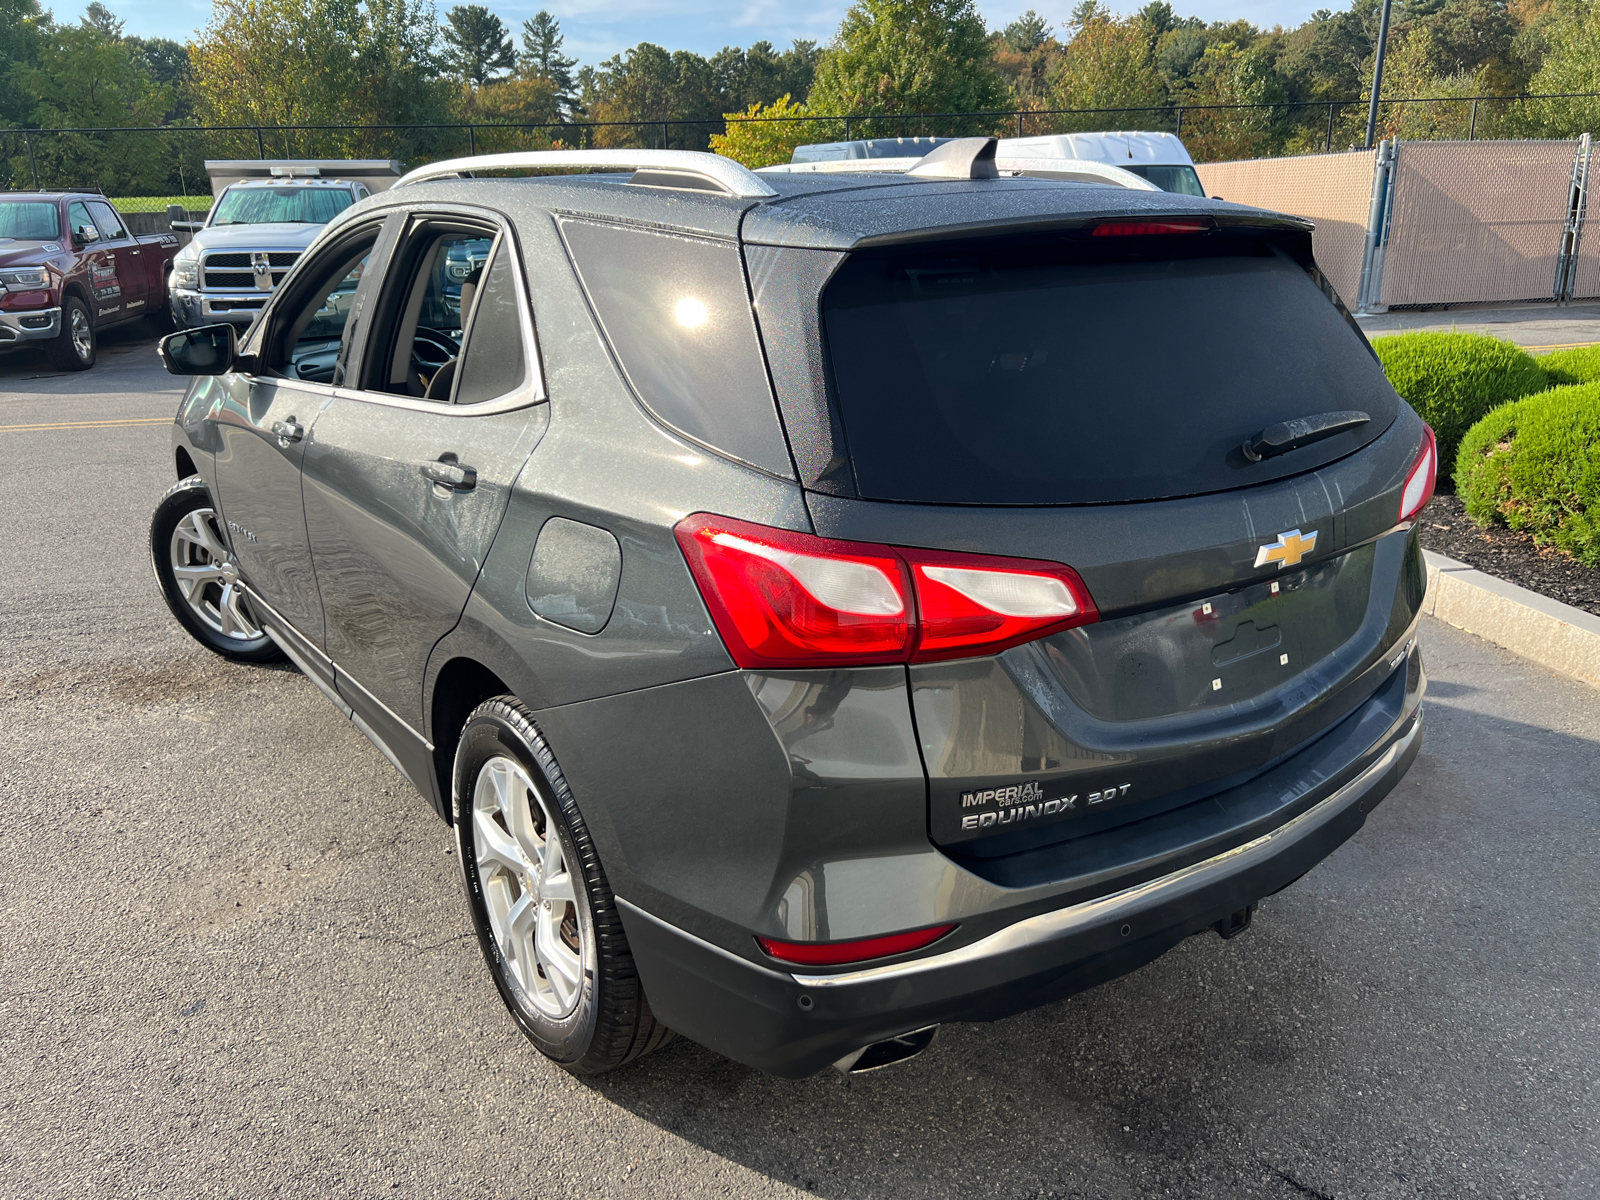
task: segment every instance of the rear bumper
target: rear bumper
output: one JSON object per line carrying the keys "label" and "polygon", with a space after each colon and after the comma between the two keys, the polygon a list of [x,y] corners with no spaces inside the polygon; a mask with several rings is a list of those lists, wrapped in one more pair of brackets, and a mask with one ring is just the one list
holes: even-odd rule
{"label": "rear bumper", "polygon": [[1421,712],[1416,709],[1391,732],[1364,768],[1289,821],[1241,845],[1164,876],[1100,897],[1027,917],[955,949],[869,968],[826,975],[787,973],[738,957],[618,899],[622,919],[655,1013],[668,1025],[723,1055],[778,1076],[801,1078],[866,1044],[941,1021],[994,1019],[1076,993],[1138,968],[1183,939],[1297,880],[1350,837],[1411,766],[1421,746]]}
{"label": "rear bumper", "polygon": [[61,314],[60,306],[46,309],[27,311],[0,311],[0,348],[16,345],[28,341],[48,340],[57,336],[60,330]]}

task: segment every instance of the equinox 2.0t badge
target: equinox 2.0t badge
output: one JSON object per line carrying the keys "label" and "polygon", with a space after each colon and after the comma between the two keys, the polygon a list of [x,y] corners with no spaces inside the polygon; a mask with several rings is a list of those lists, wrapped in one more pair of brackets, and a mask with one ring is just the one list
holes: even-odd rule
{"label": "equinox 2.0t badge", "polygon": [[1280,569],[1299,564],[1304,557],[1314,550],[1318,535],[1316,530],[1304,535],[1299,529],[1279,533],[1277,541],[1260,546],[1254,564],[1256,569],[1276,562]]}

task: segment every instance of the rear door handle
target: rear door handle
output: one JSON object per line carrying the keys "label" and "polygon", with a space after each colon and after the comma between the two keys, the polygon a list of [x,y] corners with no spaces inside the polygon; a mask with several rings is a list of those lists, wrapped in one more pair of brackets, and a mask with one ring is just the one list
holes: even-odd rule
{"label": "rear door handle", "polygon": [[292,416],[286,420],[274,422],[271,430],[281,448],[299,441],[304,437],[305,428]]}
{"label": "rear door handle", "polygon": [[475,488],[477,480],[477,474],[474,468],[453,461],[439,460],[425,462],[419,465],[419,472],[432,482],[457,491],[469,491]]}

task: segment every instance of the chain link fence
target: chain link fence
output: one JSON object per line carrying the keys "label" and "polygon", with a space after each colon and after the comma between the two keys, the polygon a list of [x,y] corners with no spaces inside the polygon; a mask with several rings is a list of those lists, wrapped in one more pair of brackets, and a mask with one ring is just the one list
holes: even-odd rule
{"label": "chain link fence", "polygon": [[[554,148],[625,147],[703,150],[733,122],[720,118],[526,124],[223,126],[182,125],[102,129],[0,129],[0,188],[98,188],[133,210],[162,211],[168,202],[190,208],[210,202],[204,166],[207,159],[270,158],[388,158],[413,166],[465,154]],[[809,138],[847,140],[853,137],[994,135],[1016,136],[1126,128],[1171,132],[1183,138],[1197,162],[1331,152],[1358,144],[1363,139],[1367,101],[1353,99],[1273,104],[1046,109],[793,118],[734,118],[741,122],[805,122]],[[1547,127],[1562,104],[1600,97],[1598,92],[1532,97],[1468,96],[1384,99],[1380,104],[1380,133],[1406,140],[1524,137],[1540,121]]]}

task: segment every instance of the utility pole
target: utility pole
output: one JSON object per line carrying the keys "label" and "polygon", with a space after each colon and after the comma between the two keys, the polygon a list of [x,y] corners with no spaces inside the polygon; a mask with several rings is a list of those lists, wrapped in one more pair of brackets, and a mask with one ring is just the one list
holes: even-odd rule
{"label": "utility pole", "polygon": [[1364,148],[1369,149],[1373,147],[1379,106],[1387,36],[1390,18],[1392,0],[1383,0],[1378,38],[1376,48],[1373,82],[1371,90]]}

